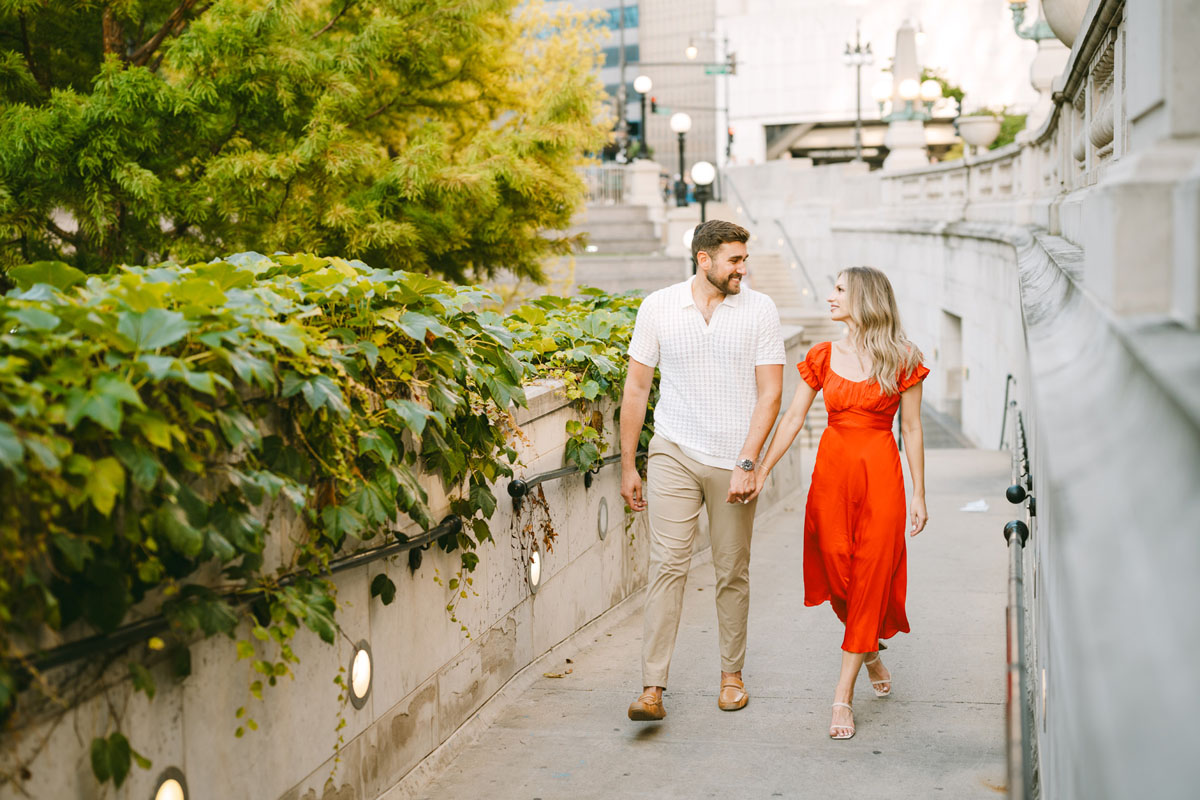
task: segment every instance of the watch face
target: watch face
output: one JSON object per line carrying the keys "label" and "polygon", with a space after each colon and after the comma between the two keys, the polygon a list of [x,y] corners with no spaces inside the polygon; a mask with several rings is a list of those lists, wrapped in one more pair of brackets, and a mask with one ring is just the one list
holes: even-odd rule
{"label": "watch face", "polygon": [[746,471],[752,471],[754,468],[754,462],[748,459],[744,459],[737,462],[737,466]]}

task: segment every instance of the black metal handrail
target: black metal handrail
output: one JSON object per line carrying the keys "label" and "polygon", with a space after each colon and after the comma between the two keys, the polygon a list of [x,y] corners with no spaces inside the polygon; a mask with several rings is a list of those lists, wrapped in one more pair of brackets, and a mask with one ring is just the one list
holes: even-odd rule
{"label": "black metal handrail", "polygon": [[1030,745],[1033,728],[1031,709],[1026,701],[1027,681],[1024,659],[1023,550],[1029,535],[1029,527],[1022,520],[1013,520],[1005,525],[1004,532],[1009,554],[1008,604],[1006,614],[1007,644],[1006,709],[1008,792],[1009,800],[1025,800],[1032,797],[1032,754]]}
{"label": "black metal handrail", "polygon": [[[514,510],[519,512],[524,498],[532,489],[541,484],[580,473],[579,467],[569,466],[536,475],[528,479],[514,478],[508,485],[507,492],[512,499]],[[622,455],[618,453],[603,459],[591,469],[583,473],[585,488],[591,488],[594,477],[602,467],[620,461]],[[641,450],[636,453],[637,457],[645,456],[648,451]]]}
{"label": "black metal handrail", "polygon": [[[95,655],[124,647],[168,630],[170,623],[163,614],[157,614],[121,627],[108,634],[98,634],[58,646],[30,660],[31,667],[38,671],[44,671]],[[445,535],[456,534],[462,530],[463,524],[461,517],[450,515],[438,525],[416,537],[356,552],[330,562],[328,569],[320,574],[335,574],[385,558],[422,547]],[[243,592],[229,592],[222,596],[225,600],[247,601]],[[279,584],[284,587],[295,582],[300,575],[294,574],[281,578]]]}
{"label": "black metal handrail", "polygon": [[[1032,712],[1027,701],[1027,671],[1025,661],[1025,645],[1023,567],[1024,548],[1031,531],[1024,520],[1016,519],[1005,524],[1003,532],[1008,548],[1009,572],[1006,618],[1007,659],[1006,686],[1007,777],[1008,795],[1011,800],[1025,800],[1032,797],[1032,743],[1033,727]],[[1036,512],[1035,498],[1032,494],[1033,485],[1023,417],[1015,401],[1006,401],[1006,412],[1013,416],[1013,442],[1011,450],[1011,483],[1005,494],[1011,504],[1026,503],[1031,518]]]}
{"label": "black metal handrail", "polygon": [[774,221],[792,254],[812,292],[812,302],[817,304],[820,300],[816,287],[799,253],[781,220],[777,218]]}

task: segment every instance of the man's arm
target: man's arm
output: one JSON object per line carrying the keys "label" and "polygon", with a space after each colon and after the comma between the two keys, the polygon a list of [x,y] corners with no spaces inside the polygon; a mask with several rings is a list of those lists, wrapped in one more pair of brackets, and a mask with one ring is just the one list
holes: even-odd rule
{"label": "man's arm", "polygon": [[[752,414],[749,432],[737,459],[756,460],[776,419],[781,403],[783,364],[764,364],[756,366],[755,375],[757,390],[757,400]],[[747,471],[734,467],[727,502],[747,502],[756,491],[755,471]]]}
{"label": "man's arm", "polygon": [[630,508],[636,512],[646,508],[642,482],[636,468],[636,456],[654,375],[654,368],[630,357],[623,393],[620,414],[621,475],[621,494]]}

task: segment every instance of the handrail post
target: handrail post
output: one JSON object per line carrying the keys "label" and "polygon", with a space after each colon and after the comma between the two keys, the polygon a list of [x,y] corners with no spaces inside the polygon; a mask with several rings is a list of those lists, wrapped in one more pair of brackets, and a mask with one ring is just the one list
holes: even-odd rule
{"label": "handrail post", "polygon": [[1032,731],[1032,716],[1026,700],[1027,682],[1024,665],[1023,551],[1030,530],[1022,520],[1012,520],[1004,526],[1004,533],[1009,553],[1008,604],[1006,614],[1007,641],[1006,720],[1008,797],[1012,800],[1025,800],[1032,797],[1032,767],[1028,744]]}

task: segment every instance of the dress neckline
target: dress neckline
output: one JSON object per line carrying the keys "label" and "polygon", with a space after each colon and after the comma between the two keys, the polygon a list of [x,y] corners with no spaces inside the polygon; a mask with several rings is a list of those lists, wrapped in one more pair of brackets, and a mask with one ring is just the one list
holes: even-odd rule
{"label": "dress neckline", "polygon": [[845,382],[855,384],[866,383],[871,379],[871,375],[859,380],[852,380],[843,376],[832,368],[832,357],[833,341],[829,340],[829,359],[827,363],[828,371]]}

